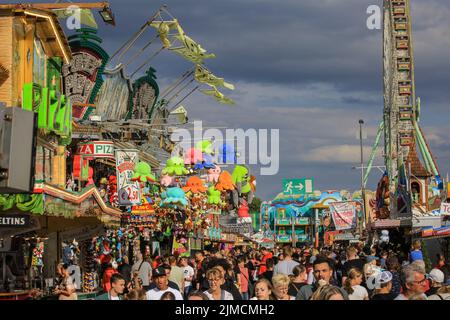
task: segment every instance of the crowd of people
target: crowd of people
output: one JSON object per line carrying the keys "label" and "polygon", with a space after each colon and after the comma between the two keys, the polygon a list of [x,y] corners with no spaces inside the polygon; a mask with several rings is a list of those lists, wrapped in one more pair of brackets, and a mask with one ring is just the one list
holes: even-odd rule
{"label": "crowd of people", "polygon": [[[138,254],[134,263],[131,266],[126,258],[120,266],[109,266],[103,271],[102,284],[104,292],[95,299],[102,300],[291,300],[450,300],[450,266],[441,254],[437,259],[436,264],[430,270],[426,270],[420,243],[416,241],[410,253],[405,255],[389,250],[359,245],[325,247],[319,250],[308,246],[300,248],[287,247],[270,250],[264,247],[257,250],[246,247],[237,247],[229,251],[215,249],[198,251],[191,257],[169,255],[150,258]],[[60,270],[66,285],[58,294],[68,298],[74,295],[74,290],[67,280],[68,275],[61,266]]]}

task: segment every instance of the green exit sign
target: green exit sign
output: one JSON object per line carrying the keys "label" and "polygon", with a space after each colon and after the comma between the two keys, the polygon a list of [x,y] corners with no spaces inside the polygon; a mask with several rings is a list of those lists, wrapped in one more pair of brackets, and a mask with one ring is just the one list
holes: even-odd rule
{"label": "green exit sign", "polygon": [[300,195],[309,194],[314,192],[313,183],[313,179],[311,178],[304,178],[300,179],[283,179],[283,194],[286,195]]}

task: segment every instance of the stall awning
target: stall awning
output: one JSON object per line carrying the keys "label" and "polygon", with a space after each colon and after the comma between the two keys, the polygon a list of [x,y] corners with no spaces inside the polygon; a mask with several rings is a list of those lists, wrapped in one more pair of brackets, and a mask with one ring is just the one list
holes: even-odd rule
{"label": "stall awning", "polygon": [[401,227],[411,227],[412,223],[410,218],[406,218],[404,219],[385,219],[379,220],[372,222],[371,227],[373,229],[385,229]]}

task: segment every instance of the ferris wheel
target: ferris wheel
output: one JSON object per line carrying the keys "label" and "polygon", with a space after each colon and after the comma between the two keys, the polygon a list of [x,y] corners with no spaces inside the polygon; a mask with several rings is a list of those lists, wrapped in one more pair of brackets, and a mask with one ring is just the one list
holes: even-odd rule
{"label": "ferris wheel", "polygon": [[[380,216],[394,218],[411,217],[412,208],[419,205],[419,201],[414,201],[412,195],[412,178],[418,171],[423,176],[434,180],[436,186],[443,187],[437,165],[422,131],[419,126],[420,112],[420,99],[416,98],[414,67],[414,50],[412,38],[412,26],[410,6],[410,0],[383,0],[384,27],[383,32],[383,67],[384,97],[383,120],[380,125],[364,179],[364,185],[367,181],[381,136],[384,135],[384,159],[386,170],[378,185],[377,196],[377,207],[381,211]],[[417,147],[422,155],[422,160],[420,160],[416,151]]]}

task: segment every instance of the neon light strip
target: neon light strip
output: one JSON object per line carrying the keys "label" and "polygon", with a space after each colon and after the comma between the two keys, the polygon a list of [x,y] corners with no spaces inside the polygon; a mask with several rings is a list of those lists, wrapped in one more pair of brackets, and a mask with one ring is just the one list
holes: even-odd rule
{"label": "neon light strip", "polygon": [[41,14],[26,10],[23,12],[28,15],[44,18],[49,20],[53,30],[56,36],[57,41],[63,53],[65,61],[65,62],[67,65],[70,61],[67,54],[60,37],[52,17],[49,15]]}
{"label": "neon light strip", "polygon": [[104,202],[97,188],[95,187],[92,188],[79,195],[73,194],[69,192],[52,186],[45,183],[43,189],[45,193],[50,195],[76,204],[80,204],[82,202],[90,196],[94,196],[94,197],[102,210],[103,211],[108,214],[115,217],[121,217],[122,211],[112,208],[108,207]]}

